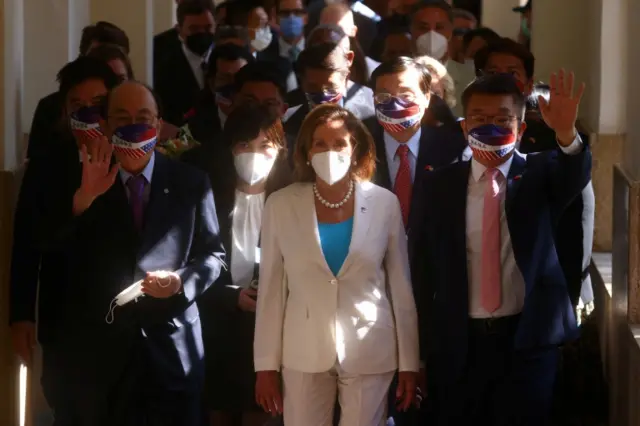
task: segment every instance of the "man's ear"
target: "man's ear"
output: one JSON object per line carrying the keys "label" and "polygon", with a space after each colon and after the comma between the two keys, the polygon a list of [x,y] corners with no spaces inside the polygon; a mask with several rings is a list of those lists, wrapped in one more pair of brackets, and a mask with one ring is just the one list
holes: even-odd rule
{"label": "man's ear", "polygon": [[465,138],[466,140],[468,136],[468,132],[466,120],[463,117],[459,122],[459,124],[463,132]]}
{"label": "man's ear", "polygon": [[347,36],[354,38],[356,37],[358,31],[358,27],[355,25],[354,25],[351,30],[349,35]]}
{"label": "man's ear", "polygon": [[518,140],[520,140],[526,130],[527,126],[525,122],[523,120],[520,124],[518,132]]}
{"label": "man's ear", "polygon": [[346,53],[346,57],[351,67],[351,64],[352,66],[354,60],[355,54],[353,51],[349,51]]}

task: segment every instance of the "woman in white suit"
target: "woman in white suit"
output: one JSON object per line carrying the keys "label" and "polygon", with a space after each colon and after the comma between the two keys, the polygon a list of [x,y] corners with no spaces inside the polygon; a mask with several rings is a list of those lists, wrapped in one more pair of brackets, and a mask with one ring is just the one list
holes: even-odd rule
{"label": "woman in white suit", "polygon": [[417,316],[410,281],[406,238],[399,203],[394,194],[369,182],[375,167],[375,147],[371,136],[362,123],[350,112],[334,104],[325,104],[312,110],[303,122],[296,145],[295,160],[297,183],[273,194],[265,205],[261,242],[261,258],[254,344],[254,362],[257,373],[256,400],[264,409],[274,414],[283,412],[285,426],[332,426],[336,393],[341,409],[340,426],[376,426],[385,424],[387,393],[395,371],[399,371],[398,408],[407,409],[414,400],[419,366]]}

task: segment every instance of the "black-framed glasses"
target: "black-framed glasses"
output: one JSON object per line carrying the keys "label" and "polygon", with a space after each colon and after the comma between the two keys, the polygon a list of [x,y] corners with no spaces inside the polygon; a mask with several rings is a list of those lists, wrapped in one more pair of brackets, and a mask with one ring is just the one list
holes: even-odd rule
{"label": "black-framed glasses", "polygon": [[468,119],[472,124],[480,125],[493,124],[500,127],[509,127],[513,122],[518,120],[518,117],[511,115],[498,115],[494,116],[475,114],[477,115],[471,115]]}

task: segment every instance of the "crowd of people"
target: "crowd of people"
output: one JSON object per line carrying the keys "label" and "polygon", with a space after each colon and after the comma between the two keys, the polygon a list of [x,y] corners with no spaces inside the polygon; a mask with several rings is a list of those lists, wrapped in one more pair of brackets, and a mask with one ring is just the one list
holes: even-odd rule
{"label": "crowd of people", "polygon": [[11,277],[10,319],[14,349],[27,366],[33,365],[35,344],[42,346],[42,388],[58,426],[264,426],[327,426],[434,425],[541,426],[549,422],[561,345],[578,338],[580,309],[594,301],[587,270],[592,246],[594,205],[589,144],[575,126],[584,85],[574,84],[574,74],[561,69],[544,84],[533,79],[535,59],[530,51],[531,3],[513,10],[523,16],[520,40],[511,40],[479,25],[476,16],[443,0],[228,0],[214,6],[212,0],[177,0],[176,26],[154,37],[153,85],[136,81],[129,61],[129,37],[113,23],[99,22],[84,29],[77,59],[64,66],[57,75],[59,90],[41,100],[33,118],[24,177],[16,209]]}

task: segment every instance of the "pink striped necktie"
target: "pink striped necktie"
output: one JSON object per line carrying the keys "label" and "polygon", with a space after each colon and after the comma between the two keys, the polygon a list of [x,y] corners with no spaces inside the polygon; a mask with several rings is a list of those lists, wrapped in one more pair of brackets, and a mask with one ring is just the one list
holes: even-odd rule
{"label": "pink striped necktie", "polygon": [[481,279],[481,299],[483,308],[492,313],[496,311],[501,305],[501,261],[500,250],[501,246],[500,231],[501,201],[499,187],[502,176],[499,170],[495,169],[487,169],[484,174],[485,183],[486,183],[484,199],[482,231],[482,256]]}

